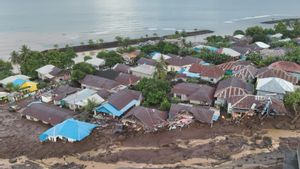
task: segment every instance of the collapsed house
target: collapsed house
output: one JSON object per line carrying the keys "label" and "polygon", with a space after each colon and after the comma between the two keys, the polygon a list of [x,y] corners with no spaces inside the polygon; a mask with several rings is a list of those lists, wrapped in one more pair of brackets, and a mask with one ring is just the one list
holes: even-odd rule
{"label": "collapsed house", "polygon": [[166,126],[167,122],[166,120],[168,115],[166,112],[155,109],[148,108],[140,106],[139,106],[132,108],[122,119],[122,123],[126,126],[133,129],[138,131],[142,130],[147,131],[156,131],[160,128]]}
{"label": "collapsed house", "polygon": [[264,116],[265,115],[283,115],[287,113],[287,111],[285,107],[283,102],[281,100],[271,97],[263,96],[249,95],[245,95],[243,96],[234,96],[229,98],[227,106],[228,104],[227,110],[228,114],[231,114],[233,118],[237,118],[242,116],[245,115],[250,115],[248,116],[254,115],[258,113]]}
{"label": "collapsed house", "polygon": [[178,127],[182,127],[186,126],[190,124],[195,120],[200,122],[202,123],[206,123],[212,125],[214,120],[215,121],[219,118],[219,113],[212,110],[207,107],[194,106],[190,105],[176,104],[172,104],[169,113],[169,129],[175,129]]}

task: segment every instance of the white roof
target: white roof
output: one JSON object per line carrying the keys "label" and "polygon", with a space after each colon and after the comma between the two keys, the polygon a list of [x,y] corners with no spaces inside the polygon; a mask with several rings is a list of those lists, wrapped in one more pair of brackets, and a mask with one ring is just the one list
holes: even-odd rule
{"label": "white roof", "polygon": [[237,39],[241,39],[245,36],[240,34],[239,34],[234,36],[233,37]]}
{"label": "white roof", "polygon": [[104,99],[97,94],[95,94],[85,99],[78,101],[76,104],[80,106],[86,106],[88,104],[88,100],[94,101],[96,104],[100,104],[104,102]]}
{"label": "white roof", "polygon": [[278,33],[274,34],[269,36],[272,38],[281,38],[283,35],[284,34]]}
{"label": "white roof", "polygon": [[293,84],[285,80],[279,78],[269,77],[270,78],[266,78],[258,79],[257,81],[257,85],[256,90],[266,91],[268,92],[281,93],[285,94],[287,92],[293,92],[295,89]]}
{"label": "white roof", "polygon": [[209,49],[214,48],[216,47],[205,45],[198,45],[193,48],[196,48],[203,49],[204,48]]}
{"label": "white roof", "polygon": [[155,60],[159,61],[161,58],[162,56],[164,60],[171,58],[170,56],[159,53],[154,53],[154,55],[152,57],[153,60]]}
{"label": "white roof", "polygon": [[93,58],[88,60],[85,62],[94,66],[101,66],[105,65],[105,60],[103,59],[97,58]]}
{"label": "white roof", "polygon": [[140,72],[144,74],[146,74],[153,75],[155,72],[155,67],[150,65],[142,64],[144,65],[141,65],[131,68],[131,71],[136,72]]}
{"label": "white roof", "polygon": [[222,48],[221,53],[224,54],[228,55],[232,57],[239,57],[241,54],[238,52],[230,48]]}
{"label": "white roof", "polygon": [[270,48],[270,45],[267,44],[263,42],[255,42],[256,45],[261,48],[265,49]]}
{"label": "white roof", "polygon": [[53,69],[54,68],[56,67],[53,65],[49,65],[51,64],[47,65],[46,65],[35,70],[39,73],[42,74],[49,74]]}
{"label": "white roof", "polygon": [[98,96],[94,96],[97,95],[97,91],[89,89],[84,89],[82,90],[70,95],[63,99],[66,103],[73,104],[81,105],[85,103],[83,102],[87,102],[87,100],[91,98],[91,99],[94,98],[97,100],[95,101],[99,101],[103,102],[104,101],[103,97],[101,100]]}
{"label": "white roof", "polygon": [[6,78],[1,80],[0,83],[1,84],[5,86],[6,85],[9,83],[11,83],[15,81],[17,79],[28,80],[31,78],[25,75],[13,75],[15,76],[10,76]]}
{"label": "white roof", "polygon": [[9,95],[9,93],[5,92],[0,92],[0,98],[5,97]]}

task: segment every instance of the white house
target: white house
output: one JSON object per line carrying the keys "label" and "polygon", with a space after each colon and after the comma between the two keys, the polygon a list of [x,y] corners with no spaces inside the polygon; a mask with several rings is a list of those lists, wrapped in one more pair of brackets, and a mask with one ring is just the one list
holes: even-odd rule
{"label": "white house", "polygon": [[91,65],[98,70],[100,69],[100,67],[105,65],[105,60],[103,59],[97,58],[93,58],[91,59],[85,61],[85,62]]}
{"label": "white house", "polygon": [[156,71],[154,66],[143,64],[145,65],[140,65],[132,68],[130,69],[133,75],[138,76],[136,77],[140,77],[153,78],[155,71]]}

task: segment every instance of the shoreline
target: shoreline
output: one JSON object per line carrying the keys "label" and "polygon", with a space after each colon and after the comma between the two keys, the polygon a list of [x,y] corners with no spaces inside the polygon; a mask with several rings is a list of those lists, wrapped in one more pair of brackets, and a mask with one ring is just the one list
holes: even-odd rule
{"label": "shoreline", "polygon": [[[91,51],[104,49],[115,48],[120,46],[118,42],[119,41],[112,41],[110,42],[105,42],[101,44],[87,45],[82,45],[70,46],[70,48],[74,50],[76,53],[81,52],[86,52]],[[130,39],[128,45],[137,45],[135,44],[146,42],[150,40],[151,41],[163,39],[167,39],[174,34],[168,34],[170,35],[158,36],[153,36],[145,38],[138,38]],[[211,30],[197,30],[199,31],[194,31],[186,32],[186,34],[184,38],[196,36],[210,34],[215,32]],[[58,48],[58,50],[62,51],[66,50],[66,47],[62,47],[64,48]],[[40,51],[42,52],[46,52],[50,50],[52,50],[55,48],[51,48],[46,50]],[[175,38],[173,39],[177,39],[179,38]],[[172,39],[174,38],[169,38]]]}
{"label": "shoreline", "polygon": [[261,22],[261,24],[275,24],[281,22],[289,22],[293,21],[291,22],[300,21],[300,18],[288,18],[286,19],[278,19],[272,20]]}

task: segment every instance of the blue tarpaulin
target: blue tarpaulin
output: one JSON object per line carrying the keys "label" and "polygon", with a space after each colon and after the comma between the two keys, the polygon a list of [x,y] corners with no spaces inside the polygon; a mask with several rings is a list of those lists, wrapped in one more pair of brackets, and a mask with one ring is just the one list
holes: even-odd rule
{"label": "blue tarpaulin", "polygon": [[68,119],[59,124],[58,124],[51,128],[46,131],[39,136],[40,141],[53,140],[55,141],[57,137],[58,138],[62,139],[62,138],[66,139],[71,142],[80,141],[82,140],[90,134],[91,132],[97,125],[80,121],[79,121],[72,118],[70,119]]}
{"label": "blue tarpaulin", "polygon": [[111,115],[119,117],[119,116],[123,115],[126,111],[135,106],[138,101],[137,100],[133,100],[130,102],[120,110],[119,110],[115,107],[109,103],[106,103],[96,108],[96,112],[106,113]]}

